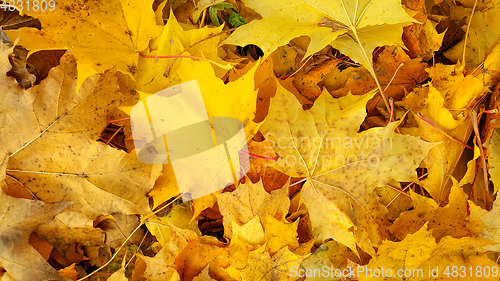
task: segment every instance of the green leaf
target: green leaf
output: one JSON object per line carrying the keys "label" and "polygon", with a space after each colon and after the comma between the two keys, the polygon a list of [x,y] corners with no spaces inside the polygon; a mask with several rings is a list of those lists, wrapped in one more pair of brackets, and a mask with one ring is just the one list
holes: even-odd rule
{"label": "green leaf", "polygon": [[247,23],[247,22],[242,16],[237,13],[234,12],[228,15],[228,20],[230,24],[234,27],[238,27]]}
{"label": "green leaf", "polygon": [[209,13],[212,23],[216,26],[220,26],[221,24],[217,15],[218,11],[222,11],[227,9],[231,9],[238,10],[232,4],[226,3],[220,3],[209,7]]}

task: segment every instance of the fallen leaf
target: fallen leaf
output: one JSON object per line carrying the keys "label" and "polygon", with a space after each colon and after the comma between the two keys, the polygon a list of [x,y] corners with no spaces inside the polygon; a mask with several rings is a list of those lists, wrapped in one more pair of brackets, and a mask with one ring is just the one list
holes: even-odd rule
{"label": "fallen leaf", "polygon": [[223,222],[225,230],[225,235],[228,239],[232,237],[232,224],[237,223],[242,225],[247,223],[256,216],[264,217],[268,215],[280,221],[284,222],[290,203],[288,196],[288,183],[279,190],[272,191],[270,195],[264,189],[261,181],[254,184],[249,180],[244,184],[240,185],[235,191],[228,193],[217,194],[217,199],[220,211],[223,216]]}
{"label": "fallen leaf", "polygon": [[500,146],[498,145],[500,142],[500,129],[496,129],[488,143],[488,148],[490,152],[488,160],[488,164],[492,166],[488,171],[491,177],[491,181],[493,182],[494,188],[494,193],[498,192],[500,188]]}
{"label": "fallen leaf", "polygon": [[179,24],[171,12],[169,19],[164,27],[162,27],[163,31],[159,37],[151,41],[148,48],[138,60],[137,71],[134,76],[137,83],[137,90],[149,93],[154,93],[181,82],[176,70],[180,63],[187,58],[176,58],[172,68],[173,70],[168,73],[168,77],[163,76],[175,58],[149,58],[143,56],[168,56],[177,55],[191,56],[209,59],[217,63],[214,67],[215,74],[219,77],[223,76],[232,65],[218,57],[217,46],[220,40],[220,36],[214,36],[222,31],[222,27],[214,28],[205,27],[201,29],[197,29],[185,31]]}
{"label": "fallen leaf", "polygon": [[398,239],[403,240],[408,234],[412,234],[418,231],[425,224],[427,224],[427,229],[432,230],[432,234],[438,242],[445,236],[450,236],[455,238],[470,237],[474,236],[472,232],[468,229],[469,221],[467,210],[468,200],[468,195],[464,193],[456,180],[452,179],[454,184],[450,193],[449,203],[443,207],[439,207],[434,200],[419,195],[412,191],[411,193],[413,204],[413,209],[409,211],[402,213],[399,217],[389,229]]}
{"label": "fallen leaf", "polygon": [[322,90],[318,85],[329,72],[336,67],[340,60],[332,59],[327,56],[319,57],[301,72],[300,72],[294,76],[292,82],[293,84],[301,94],[313,103],[320,94],[321,94]]}
{"label": "fallen leaf", "polygon": [[149,1],[116,0],[104,2],[96,1],[65,1],[47,1],[45,10],[25,7],[24,8],[28,15],[35,17],[43,23],[42,30],[38,30],[30,28],[21,28],[20,43],[32,52],[45,49],[67,49],[73,47],[72,52],[78,61],[78,90],[86,78],[97,72],[100,73],[117,65],[117,69],[133,76],[136,70],[139,57],[138,53],[146,48],[150,39],[157,37],[161,33],[162,27],[155,24],[155,16]]}
{"label": "fallen leaf", "polygon": [[404,5],[410,9],[416,11],[413,17],[419,23],[414,23],[410,26],[404,27],[403,37],[403,41],[408,49],[409,56],[412,58],[421,57],[423,61],[430,59],[441,47],[445,33],[446,32],[438,33],[435,27],[437,24],[428,19],[426,12],[425,1],[405,1]]}
{"label": "fallen leaf", "polygon": [[[267,139],[260,142],[254,141],[253,139],[248,142],[248,149],[250,154],[250,167],[246,175],[253,182],[257,182],[261,179],[264,189],[269,192],[278,189],[284,186],[289,179],[289,176],[274,169],[271,165],[279,158],[275,153],[271,144]],[[266,158],[259,158],[264,157]]]}
{"label": "fallen leaf", "polygon": [[3,216],[0,220],[0,237],[2,237],[0,244],[0,267],[5,269],[2,279],[15,280],[70,280],[59,275],[55,269],[51,267],[47,261],[29,244],[30,233],[34,231],[39,225],[50,221],[60,212],[73,204],[64,202],[46,204],[40,201],[34,200],[12,198],[0,190],[0,212]]}
{"label": "fallen leaf", "polygon": [[[197,238],[196,233],[191,230],[178,228],[167,220],[164,221],[171,234],[171,236],[163,240],[162,249],[153,257],[145,256],[141,254],[137,254],[141,261],[140,269],[135,274],[148,279],[146,280],[157,281],[169,280],[171,281],[180,280],[180,275],[176,268],[176,259],[185,248],[189,245],[189,241]],[[160,239],[162,238],[161,234],[157,234]]]}
{"label": "fallen leaf", "polygon": [[182,280],[186,280],[190,281],[202,271],[206,266],[208,264],[218,258],[227,256],[228,252],[227,248],[223,247],[223,243],[219,242],[215,238],[207,236],[201,239],[193,239],[189,241],[187,245],[176,259],[176,265]]}
{"label": "fallen leaf", "polygon": [[[500,7],[491,7],[493,8],[482,11],[476,11],[472,17],[472,21],[470,25],[469,32],[465,52],[466,59],[465,63],[467,69],[471,69],[477,66],[484,61],[486,55],[494,45],[496,41],[500,39],[500,34],[498,31],[500,27],[497,21],[494,20],[495,16],[500,12]],[[455,62],[462,61],[463,54],[464,50],[465,38],[463,40],[444,53],[446,57]],[[456,10],[455,13],[460,16],[462,15],[466,17],[468,23],[472,10],[469,8],[457,7],[453,5],[452,8]],[[462,29],[467,29],[465,25]]]}
{"label": "fallen leaf", "polygon": [[[493,208],[489,211],[482,208],[473,203],[469,203],[470,209],[470,222],[467,226],[468,228],[476,237],[481,238],[488,239],[497,243],[500,243],[500,225],[498,222],[498,214],[500,210],[500,201],[496,199],[493,203]],[[500,244],[495,244],[488,248],[494,251],[498,251],[500,248]]]}
{"label": "fallen leaf", "polygon": [[76,62],[72,54],[66,54],[61,60],[61,65],[51,70],[48,78],[39,85],[23,91],[12,81],[7,81],[0,86],[6,94],[0,105],[1,111],[0,120],[4,120],[0,140],[3,145],[2,150],[9,155],[7,167],[7,189],[24,188],[37,198],[45,202],[73,201],[81,204],[77,207],[71,207],[59,215],[57,220],[41,229],[39,234],[44,234],[52,245],[63,247],[74,242],[102,243],[102,232],[92,226],[92,221],[100,215],[120,212],[126,214],[145,214],[149,212],[147,195],[159,173],[159,166],[148,165],[138,161],[134,154],[128,154],[95,141],[106,122],[106,115],[119,104],[123,97],[119,91],[113,71],[91,77],[82,86],[78,96],[76,92]]}
{"label": "fallen leaf", "polygon": [[[306,280],[311,281],[319,281],[326,277],[331,277],[335,277],[335,272],[332,276],[330,269],[333,268],[333,270],[338,269],[343,270],[347,267],[347,263],[346,256],[350,257],[355,258],[355,254],[351,251],[346,246],[342,245],[335,241],[328,241],[322,245],[312,254],[308,257],[300,264],[300,268],[304,270],[306,274],[309,272],[313,272],[318,270],[323,271],[324,276],[319,276],[319,275],[307,277]],[[337,274],[337,278],[338,277],[343,274]],[[293,271],[298,272],[297,268]],[[346,273],[349,271],[343,271]],[[324,275],[328,274],[328,276]]]}
{"label": "fallen leaf", "polygon": [[[366,115],[365,107],[367,101],[373,97],[374,92],[361,96],[348,95],[339,99],[333,99],[325,90],[310,110],[304,111],[293,95],[282,88],[278,88],[278,92],[271,102],[270,114],[261,128],[265,137],[273,142],[275,150],[281,157],[273,166],[291,177],[307,177],[301,193],[301,201],[308,209],[313,229],[318,229],[320,233],[319,242],[332,238],[356,252],[356,244],[367,253],[374,254],[374,249],[388,236],[384,229],[388,222],[386,217],[387,209],[379,203],[379,199],[374,191],[376,187],[383,186],[391,180],[410,181],[417,179],[415,170],[433,145],[426,143],[418,138],[396,134],[394,130],[398,124],[394,122],[383,128],[375,128],[359,133],[358,129]],[[409,156],[406,151],[411,146],[412,152]]]}
{"label": "fallen leaf", "polygon": [[[379,274],[383,268],[385,275],[379,275],[379,280],[423,280],[432,278],[432,280],[451,280],[453,266],[456,266],[457,272],[461,268],[491,267],[490,268],[499,266],[486,256],[484,247],[494,243],[485,239],[478,239],[470,237],[466,237],[458,239],[450,237],[444,237],[438,244],[425,224],[422,228],[415,233],[407,235],[405,239],[399,242],[384,241],[377,254],[369,263],[361,269],[358,266],[357,271],[359,280],[369,280],[374,278],[377,270]],[[477,280],[477,276],[474,273],[462,275],[468,280]],[[481,277],[481,280],[495,280],[496,277]],[[392,272],[392,276],[388,277],[390,272]]]}
{"label": "fallen leaf", "polygon": [[[264,53],[265,58],[279,47],[287,44],[290,40],[305,35],[312,39],[304,57],[314,54],[330,44],[355,61],[360,63],[368,69],[371,64],[371,55],[376,46],[387,45],[403,45],[401,40],[402,28],[415,21],[404,11],[399,0],[383,1],[371,1],[351,2],[340,0],[332,1],[327,3],[317,0],[290,0],[278,2],[260,1],[241,1],[248,7],[256,11],[262,16],[262,20],[255,20],[240,27],[227,39],[222,43],[243,46],[250,44],[254,44],[260,47]],[[361,49],[359,44],[363,44]]]}
{"label": "fallen leaf", "polygon": [[[395,100],[400,100],[417,85],[427,79],[428,75],[424,70],[427,65],[420,62],[420,59],[412,59],[400,48],[392,46],[386,46],[377,58],[374,65],[374,69],[386,96],[391,97]],[[377,87],[376,83],[369,71],[363,68],[349,68],[341,72],[346,72],[345,77],[339,81],[336,81],[340,75],[326,75],[324,85],[334,97],[339,97],[347,95],[350,92],[357,95],[366,93]]]}
{"label": "fallen leaf", "polygon": [[277,279],[275,278],[280,278],[280,280],[296,280],[296,278],[290,276],[290,268],[295,267],[296,269],[306,257],[294,254],[288,248],[284,248],[271,256],[266,251],[266,246],[263,246],[249,253],[247,266],[240,272],[242,280],[256,280],[269,281]]}

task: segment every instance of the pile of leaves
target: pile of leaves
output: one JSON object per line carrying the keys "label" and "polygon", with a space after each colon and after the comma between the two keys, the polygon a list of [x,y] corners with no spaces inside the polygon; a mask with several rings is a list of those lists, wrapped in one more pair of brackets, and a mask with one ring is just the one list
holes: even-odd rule
{"label": "pile of leaves", "polygon": [[[10,6],[8,0],[0,6],[0,73],[0,276],[5,280],[308,280],[328,277],[332,280],[454,280],[459,275],[470,280],[497,280],[500,236],[500,200],[495,200],[500,184],[500,138],[499,131],[500,27],[496,17],[500,12],[499,1],[405,0],[333,0],[236,1],[204,0],[132,1],[60,0],[53,11]],[[190,174],[174,174],[172,165],[148,164],[137,160],[129,115],[134,104],[166,88],[197,79],[209,117],[234,117],[243,122],[251,161],[248,173],[238,182],[209,195],[186,202],[181,201],[176,178],[190,178]],[[375,277],[366,274],[332,275],[335,269],[348,273],[359,268],[390,271],[422,269],[424,276]],[[439,277],[427,274],[439,265]],[[193,183],[193,188],[204,189],[204,183]]]}

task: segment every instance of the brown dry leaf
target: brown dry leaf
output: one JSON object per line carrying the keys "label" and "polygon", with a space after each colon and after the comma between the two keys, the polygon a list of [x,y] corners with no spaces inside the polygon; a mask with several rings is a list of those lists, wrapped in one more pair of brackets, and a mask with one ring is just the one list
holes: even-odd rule
{"label": "brown dry leaf", "polygon": [[[278,171],[272,167],[275,160],[250,156],[250,168],[246,175],[253,182],[257,182],[261,179],[265,190],[269,192],[279,189],[285,185],[289,178],[286,174]],[[248,149],[251,154],[263,157],[277,159],[278,157],[274,151],[272,143],[267,140],[265,140],[258,142],[253,140],[253,139],[248,142]]]}
{"label": "brown dry leaf", "polygon": [[34,231],[39,225],[50,221],[60,212],[73,204],[64,202],[47,204],[37,200],[19,199],[13,198],[0,191],[0,212],[2,215],[0,221],[0,237],[2,237],[0,244],[0,267],[6,271],[1,279],[12,280],[42,281],[47,280],[68,280],[57,273],[33,247],[29,243],[30,233]]}
{"label": "brown dry leaf", "polygon": [[403,28],[403,38],[402,39],[408,49],[408,53],[411,58],[421,57],[424,60],[429,60],[435,54],[433,53],[440,49],[445,33],[438,34],[433,22],[427,18],[427,14],[424,0],[405,0],[407,1],[402,1],[406,7],[416,12],[413,18],[419,22]]}
{"label": "brown dry leaf", "polygon": [[338,64],[340,60],[331,58],[325,55],[321,56],[317,56],[313,57],[313,61],[300,72],[293,77],[292,83],[296,87],[300,94],[313,103],[322,92],[322,90],[318,84],[324,79],[326,75],[334,69]]}
{"label": "brown dry leaf", "polygon": [[[391,97],[396,100],[400,100],[414,87],[428,78],[428,74],[424,70],[428,64],[421,63],[419,59],[410,59],[401,48],[387,45],[377,58],[374,66],[375,72],[387,97]],[[375,81],[369,71],[363,68],[359,68],[350,72],[347,80],[341,84],[335,81],[335,77],[327,76],[325,79],[325,86],[334,97],[341,97],[346,95],[350,92],[357,95],[364,94],[377,87]],[[398,69],[401,64],[403,66]]]}
{"label": "brown dry leaf", "polygon": [[223,258],[229,255],[228,249],[224,247],[224,244],[218,241],[214,237],[206,236],[199,239],[191,239],[181,253],[176,258],[176,268],[180,275],[182,280],[191,281],[196,276],[210,263],[219,258]]}
{"label": "brown dry leaf", "polygon": [[29,240],[29,244],[47,261],[50,257],[53,246],[49,244],[49,243],[34,232],[30,234]]}
{"label": "brown dry leaf", "polygon": [[274,58],[270,57],[261,63],[256,71],[254,79],[255,79],[255,88],[258,88],[257,103],[255,117],[253,121],[260,124],[264,120],[268,113],[269,108],[270,100],[275,94],[278,81],[276,80],[274,72],[273,59]]}
{"label": "brown dry leaf", "polygon": [[78,273],[75,268],[75,264],[73,264],[69,266],[59,270],[58,272],[63,276],[68,278],[72,280],[77,280],[78,276]]}

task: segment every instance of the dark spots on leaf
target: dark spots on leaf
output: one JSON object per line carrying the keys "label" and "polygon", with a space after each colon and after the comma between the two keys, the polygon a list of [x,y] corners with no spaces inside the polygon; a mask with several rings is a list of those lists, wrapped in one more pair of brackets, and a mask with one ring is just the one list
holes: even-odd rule
{"label": "dark spots on leaf", "polygon": [[132,72],[130,73],[135,74],[137,70],[135,65],[127,65],[129,72]]}

